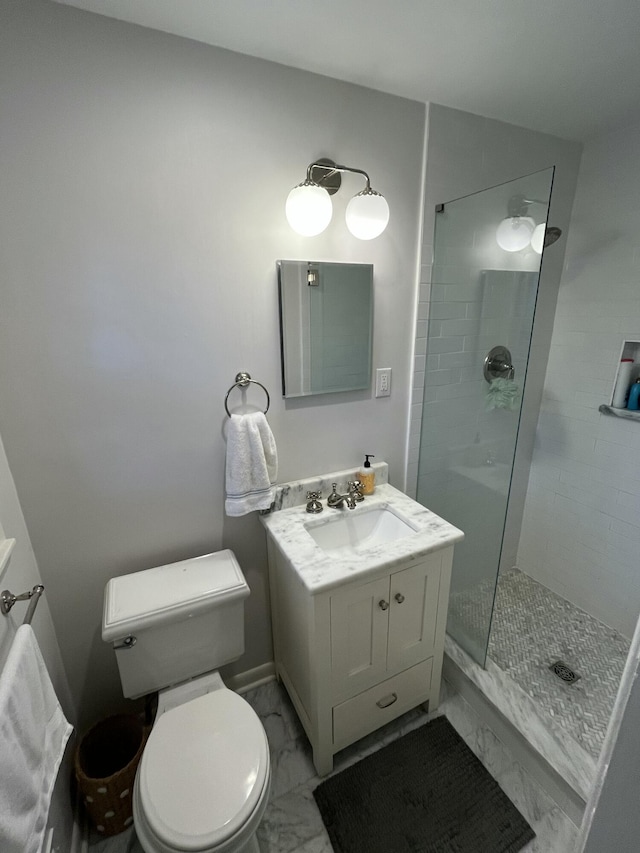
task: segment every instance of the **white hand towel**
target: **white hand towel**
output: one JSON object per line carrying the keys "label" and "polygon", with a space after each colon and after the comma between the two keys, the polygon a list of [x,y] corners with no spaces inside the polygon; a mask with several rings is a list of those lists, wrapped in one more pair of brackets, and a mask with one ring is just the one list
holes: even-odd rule
{"label": "white hand towel", "polygon": [[56,696],[34,634],[29,624],[18,628],[0,678],[0,850],[4,853],[39,853],[45,832],[52,790],[72,727],[65,718]]}
{"label": "white hand towel", "polygon": [[228,516],[241,516],[256,510],[269,509],[275,497],[275,483],[277,476],[277,451],[274,436],[262,411],[247,414],[231,416],[227,436],[226,472],[226,497],[225,508]]}

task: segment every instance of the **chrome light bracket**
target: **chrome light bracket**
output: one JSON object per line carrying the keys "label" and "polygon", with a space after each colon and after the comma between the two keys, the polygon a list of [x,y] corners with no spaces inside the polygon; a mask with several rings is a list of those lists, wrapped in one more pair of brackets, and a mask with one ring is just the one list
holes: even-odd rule
{"label": "chrome light bracket", "polygon": [[323,188],[331,195],[337,193],[341,185],[341,173],[335,169],[336,163],[330,159],[322,157],[309,166],[307,178]]}

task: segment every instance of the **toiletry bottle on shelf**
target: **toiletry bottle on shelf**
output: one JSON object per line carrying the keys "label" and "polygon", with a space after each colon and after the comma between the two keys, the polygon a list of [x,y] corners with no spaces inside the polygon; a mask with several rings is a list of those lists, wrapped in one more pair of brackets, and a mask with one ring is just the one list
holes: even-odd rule
{"label": "toiletry bottle on shelf", "polygon": [[362,468],[358,473],[358,478],[362,484],[362,491],[365,496],[371,495],[374,493],[375,485],[375,473],[373,470],[369,461],[370,458],[376,458],[371,454],[365,454],[365,461]]}
{"label": "toiletry bottle on shelf", "polygon": [[616,379],[611,405],[615,408],[625,408],[627,405],[627,400],[632,382],[631,376],[635,361],[631,358],[622,358],[619,367]]}
{"label": "toiletry bottle on shelf", "polygon": [[627,406],[628,410],[636,411],[640,411],[640,377],[630,388]]}

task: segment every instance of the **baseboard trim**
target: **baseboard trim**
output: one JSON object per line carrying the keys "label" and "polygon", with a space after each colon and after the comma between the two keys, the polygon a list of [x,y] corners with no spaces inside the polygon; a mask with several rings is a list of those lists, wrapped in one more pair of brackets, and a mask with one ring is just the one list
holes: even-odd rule
{"label": "baseboard trim", "polygon": [[224,678],[226,686],[241,695],[275,679],[275,663],[271,661],[257,667],[235,675]]}

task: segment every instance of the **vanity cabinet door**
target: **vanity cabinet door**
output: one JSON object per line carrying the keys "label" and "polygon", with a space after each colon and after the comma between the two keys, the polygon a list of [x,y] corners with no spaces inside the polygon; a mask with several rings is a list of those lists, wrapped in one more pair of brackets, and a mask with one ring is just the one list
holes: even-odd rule
{"label": "vanity cabinet door", "polygon": [[387,669],[391,672],[401,671],[433,655],[435,646],[441,567],[441,555],[437,552],[416,565],[391,575],[389,601],[390,601]]}
{"label": "vanity cabinet door", "polygon": [[338,590],[330,596],[332,689],[334,702],[339,702],[358,693],[379,682],[385,677],[387,665],[387,643],[389,616],[389,578],[385,577],[359,586]]}

